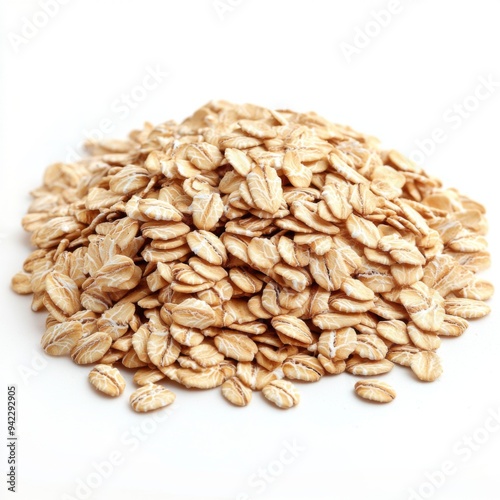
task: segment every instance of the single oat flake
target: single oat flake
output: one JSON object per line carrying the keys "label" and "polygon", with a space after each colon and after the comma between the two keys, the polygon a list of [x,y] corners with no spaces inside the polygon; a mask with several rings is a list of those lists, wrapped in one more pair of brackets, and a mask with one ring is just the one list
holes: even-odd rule
{"label": "single oat flake", "polygon": [[491,264],[486,241],[487,225],[484,206],[442,183],[396,151],[384,149],[376,138],[327,121],[318,115],[217,101],[208,103],[178,125],[172,121],[131,132],[127,140],[105,140],[87,143],[88,156],[74,163],[56,163],[46,168],[42,186],[32,192],[33,200],[21,224],[30,234],[34,249],[12,281],[14,292],[33,295],[32,310],[49,312],[40,345],[51,356],[71,356],[76,364],[92,365],[88,380],[98,390],[114,398],[126,390],[122,373],[132,369],[136,391],[128,395],[132,409],[143,413],[174,403],[176,384],[197,389],[220,387],[223,397],[237,407],[249,405],[256,390],[281,409],[298,405],[300,395],[290,380],[309,382],[345,372],[362,378],[355,385],[356,395],[374,402],[392,402],[396,393],[387,383],[362,377],[388,374],[397,365],[411,370],[420,381],[434,381],[442,374],[442,363],[437,353],[442,337],[461,337],[471,320],[487,315],[494,285],[475,275]]}

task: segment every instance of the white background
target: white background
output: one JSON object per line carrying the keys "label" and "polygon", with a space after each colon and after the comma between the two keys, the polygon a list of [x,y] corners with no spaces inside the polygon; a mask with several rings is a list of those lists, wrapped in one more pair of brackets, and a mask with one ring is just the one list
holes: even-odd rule
{"label": "white background", "polygon": [[[498,188],[500,113],[499,20],[500,6],[497,0],[407,0],[382,28],[372,16],[391,5],[388,1],[306,1],[222,0],[217,10],[212,0],[182,1],[70,0],[30,39],[21,40],[23,26],[41,11],[37,1],[2,1],[1,24],[1,262],[1,434],[5,436],[6,386],[18,384],[19,475],[16,495],[5,491],[6,453],[2,442],[0,497],[27,500],[84,498],[86,491],[75,492],[79,480],[102,483],[87,495],[94,500],[225,499],[416,499],[484,500],[499,499],[500,423],[484,431],[490,413],[500,414],[498,296],[491,301],[492,315],[474,323],[462,338],[445,340],[440,350],[445,370],[439,381],[423,385],[399,366],[384,378],[398,390],[398,398],[389,405],[364,404],[353,395],[354,378],[347,374],[326,378],[314,385],[300,385],[302,403],[286,413],[272,408],[256,393],[250,406],[242,410],[226,404],[219,392],[177,391],[177,400],[168,412],[140,416],[129,409],[128,396],[133,389],[130,378],[125,395],[115,401],[100,397],[87,386],[87,368],[73,365],[70,360],[46,357],[39,346],[45,315],[30,313],[30,298],[16,296],[9,289],[10,278],[30,252],[29,241],[19,224],[29,202],[28,192],[39,185],[45,167],[78,149],[86,132],[98,128],[102,119],[109,119],[110,136],[122,136],[145,121],[181,120],[212,98],[306,111],[314,110],[334,121],[349,124],[409,154],[438,127],[446,137],[433,150],[429,143],[424,168],[487,206],[491,230],[489,239],[495,265],[485,276],[495,282],[500,258],[498,230]],[[149,68],[170,74],[144,95],[138,89]],[[122,457],[107,479],[96,476],[94,466],[109,459],[110,455]],[[498,82],[479,104],[473,97],[481,78]],[[124,109],[120,99],[133,91],[142,101]],[[465,118],[452,108],[465,102],[471,108]],[[297,448],[296,455],[283,454],[285,441]],[[449,461],[452,472],[444,477],[438,471]],[[371,33],[360,49],[365,28]],[[347,43],[355,50],[346,58]],[[257,478],[261,469],[270,480]]]}

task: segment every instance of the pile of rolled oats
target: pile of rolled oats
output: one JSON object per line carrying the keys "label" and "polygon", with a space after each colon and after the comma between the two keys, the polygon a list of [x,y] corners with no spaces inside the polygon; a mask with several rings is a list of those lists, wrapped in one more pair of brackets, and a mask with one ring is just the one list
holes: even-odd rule
{"label": "pile of rolled oats", "polygon": [[[32,310],[48,310],[47,329],[40,342],[48,355],[70,355],[77,364],[95,364],[88,377],[93,387],[112,397],[122,394],[126,384],[118,368],[135,370],[134,383],[141,387],[129,396],[134,411],[149,411],[172,403],[176,395],[168,389],[177,383],[189,388],[207,389],[221,386],[223,396],[235,405],[247,406],[254,390],[282,409],[297,405],[300,396],[291,380],[314,382],[326,375],[347,372],[361,377],[377,376],[391,371],[395,363],[410,368],[421,381],[433,381],[443,372],[437,352],[443,337],[459,337],[468,327],[468,320],[486,315],[494,286],[474,274],[488,267],[490,260],[484,236],[487,226],[482,205],[441,184],[394,150],[383,150],[375,138],[329,122],[315,114],[270,110],[255,106],[212,101],[178,126],[174,121],[132,132],[127,141],[108,140],[88,145],[90,156],[74,164],[51,164],[23,222],[36,249],[24,262],[24,270],[13,278],[14,291],[33,295]],[[356,395],[369,400],[388,403],[396,396],[389,384],[365,378],[355,384]]]}

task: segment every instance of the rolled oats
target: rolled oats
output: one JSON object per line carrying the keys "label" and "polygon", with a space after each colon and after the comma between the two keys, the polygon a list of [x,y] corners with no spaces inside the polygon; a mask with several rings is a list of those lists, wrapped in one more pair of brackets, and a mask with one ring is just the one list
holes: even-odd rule
{"label": "rolled oats", "polygon": [[422,351],[411,357],[410,368],[421,381],[433,381],[440,377],[443,372],[439,356],[434,351]]}
{"label": "rolled oats", "polygon": [[151,383],[150,382],[149,384],[142,386],[130,395],[130,403],[133,409],[137,412],[149,412],[169,405],[173,403],[176,397],[174,393],[162,386]]}
{"label": "rolled oats", "polygon": [[124,379],[117,369],[105,364],[99,364],[94,367],[89,374],[89,381],[99,391],[112,397],[116,397],[123,393],[126,384]]}
{"label": "rolled oats", "polygon": [[423,331],[418,327],[411,321],[407,324],[407,332],[410,339],[413,344],[417,347],[422,350],[435,350],[439,348],[441,344],[441,338],[436,334],[440,332],[427,332]]}
{"label": "rolled oats", "polygon": [[318,354],[318,359],[323,367],[327,373],[336,375],[341,373],[346,370],[346,362],[343,360],[337,360],[328,358],[322,354]]}
{"label": "rolled oats", "polygon": [[396,393],[392,387],[388,384],[377,380],[367,380],[365,381],[358,381],[355,385],[355,391],[357,395],[364,399],[380,403],[388,403],[395,399]]}
{"label": "rolled oats", "polygon": [[407,332],[407,324],[403,321],[394,319],[392,320],[387,320],[378,322],[376,329],[378,335],[383,338],[395,344],[407,344],[410,342],[410,338]]}
{"label": "rolled oats", "polygon": [[[49,310],[41,345],[49,355],[69,355],[79,364],[100,363],[90,372],[90,382],[105,394],[118,395],[124,388],[114,363],[135,370],[134,383],[143,386],[130,397],[135,411],[147,411],[171,404],[176,396],[156,383],[164,379],[203,390],[222,385],[223,396],[238,407],[249,403],[254,389],[280,407],[292,407],[300,400],[294,387],[282,377],[312,382],[328,374],[349,373],[367,377],[389,372],[395,364],[411,368],[420,380],[435,380],[442,371],[436,352],[443,336],[458,337],[468,328],[468,320],[485,316],[491,309],[483,302],[493,296],[493,284],[474,276],[491,264],[484,237],[487,227],[484,207],[442,184],[395,150],[384,151],[375,139],[308,113],[273,111],[250,105],[237,106],[223,101],[208,103],[180,125],[170,122],[132,132],[127,141],[105,140],[89,144],[89,157],[70,164],[51,164],[22,223],[36,248],[12,280],[12,289],[21,294],[33,293],[32,310]],[[395,398],[394,390],[382,382],[365,380],[355,385],[357,395],[384,403]]]}
{"label": "rolled oats", "polygon": [[18,272],[12,279],[12,288],[16,293],[21,294],[32,294],[33,290],[31,282],[31,274],[24,272]]}
{"label": "rolled oats", "polygon": [[248,362],[238,362],[236,369],[236,376],[247,386],[253,390],[260,391],[266,385],[274,380],[278,380],[280,377],[278,373],[273,371],[270,371],[258,365]]}
{"label": "rolled oats", "polygon": [[149,336],[147,340],[147,356],[152,364],[159,368],[170,365],[176,361],[179,356],[181,351],[181,347],[169,332],[164,330],[162,331],[153,331]]}
{"label": "rolled oats", "polygon": [[189,348],[189,356],[199,365],[204,368],[212,367],[217,365],[223,361],[225,356],[220,352],[212,345],[207,343],[203,343],[199,345]]}
{"label": "rolled oats", "polygon": [[292,380],[299,380],[309,382],[314,382],[319,380],[324,374],[324,369],[320,362],[316,357],[305,354],[297,354],[290,357],[283,363],[282,369],[286,377]]}
{"label": "rolled oats", "polygon": [[278,407],[283,409],[287,409],[297,405],[300,401],[300,396],[294,385],[290,382],[285,380],[275,380],[263,387],[262,392],[265,398],[273,403]]}
{"label": "rolled oats", "polygon": [[339,360],[347,359],[354,351],[357,345],[357,340],[356,331],[352,328],[342,328],[337,330],[324,330],[320,336],[317,345],[318,352],[327,358]]}
{"label": "rolled oats", "polygon": [[412,359],[414,355],[420,352],[420,349],[410,344],[406,344],[404,345],[396,345],[389,348],[387,355],[387,359],[392,362],[402,366],[409,367]]}
{"label": "rolled oats", "polygon": [[252,390],[244,385],[237,377],[233,376],[224,382],[221,387],[222,391],[222,394],[228,401],[237,406],[246,406],[250,403],[252,396]]}
{"label": "rolled oats", "polygon": [[474,319],[483,317],[491,311],[490,307],[482,301],[470,298],[451,298],[445,300],[444,307],[447,314],[453,315],[465,319]]}
{"label": "rolled oats", "polygon": [[362,358],[373,360],[380,360],[384,359],[386,355],[388,350],[387,346],[382,339],[380,339],[377,335],[369,334],[358,334],[356,340],[356,345],[354,352]]}
{"label": "rolled oats", "polygon": [[177,375],[179,382],[189,388],[208,389],[222,385],[226,379],[232,376],[236,373],[235,365],[226,365],[225,369],[223,369],[222,365],[216,365],[197,370],[186,368],[182,368],[177,371]]}
{"label": "rolled oats", "polygon": [[226,333],[224,332],[214,337],[214,343],[219,352],[223,354],[226,358],[230,358],[239,361],[252,361],[255,355],[258,351],[258,348],[254,341],[250,339],[247,335],[238,333]]}
{"label": "rolled oats", "polygon": [[66,321],[62,323],[56,323],[48,327],[45,333],[42,337],[41,342],[42,347],[48,354],[56,356],[66,355],[70,353],[73,348],[83,335],[83,328],[81,323],[77,321]]}
{"label": "rolled oats", "polygon": [[401,290],[400,297],[401,303],[406,309],[410,317],[420,329],[427,331],[438,331],[444,319],[445,311],[444,304],[444,300],[440,294],[436,291],[428,288],[423,282],[417,282],[409,287]]}
{"label": "rolled oats", "polygon": [[356,355],[349,358],[345,364],[346,366],[346,371],[354,375],[369,376],[373,376],[383,374],[391,371],[394,365],[392,362],[387,359],[375,360],[368,360]]}
{"label": "rolled oats", "polygon": [[249,193],[245,201],[256,208],[263,210],[272,214],[278,211],[282,202],[283,197],[282,184],[280,179],[275,169],[268,166],[261,167],[256,164],[246,176],[246,182],[242,183],[240,187],[240,191],[245,199],[245,196],[242,191],[242,187],[246,185],[245,193]]}
{"label": "rolled oats", "polygon": [[172,309],[172,317],[173,321],[180,325],[199,329],[203,329],[212,326],[216,320],[215,312],[206,302],[192,298],[188,298],[177,305]]}
{"label": "rolled oats", "polygon": [[71,358],[78,364],[90,364],[99,361],[106,353],[111,346],[112,342],[112,338],[107,334],[103,332],[95,332],[86,337],[80,339],[76,344],[71,351]]}
{"label": "rolled oats", "polygon": [[146,385],[150,383],[154,383],[165,378],[166,375],[158,369],[144,368],[139,368],[134,375],[133,381],[140,386]]}

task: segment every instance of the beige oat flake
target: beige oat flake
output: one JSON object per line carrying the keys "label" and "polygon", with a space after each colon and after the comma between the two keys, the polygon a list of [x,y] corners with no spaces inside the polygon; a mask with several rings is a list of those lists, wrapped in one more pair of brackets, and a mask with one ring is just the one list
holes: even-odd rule
{"label": "beige oat flake", "polygon": [[396,393],[392,387],[388,384],[377,380],[371,379],[373,380],[359,381],[355,384],[355,391],[357,395],[364,399],[380,403],[387,403],[392,401],[396,398]]}
{"label": "beige oat flake", "polygon": [[173,403],[175,399],[175,394],[166,388],[157,384],[149,383],[149,384],[142,386],[130,395],[130,403],[133,409],[137,412],[149,412],[169,405]]}
{"label": "beige oat flake", "polygon": [[233,376],[224,382],[221,387],[223,396],[230,402],[236,406],[246,406],[250,403],[252,396],[252,390],[244,385],[237,377]]}
{"label": "beige oat flake", "polygon": [[283,409],[287,409],[297,405],[300,401],[300,396],[294,385],[290,382],[285,380],[276,380],[271,382],[262,389],[263,394],[265,398],[273,403],[278,407]]}
{"label": "beige oat flake", "polygon": [[99,391],[112,397],[116,397],[123,393],[126,384],[124,379],[117,369],[105,364],[99,364],[94,367],[89,374],[89,381]]}
{"label": "beige oat flake", "polygon": [[411,359],[410,366],[412,370],[419,379],[427,382],[436,380],[443,372],[439,356],[434,351],[421,351],[413,356]]}

